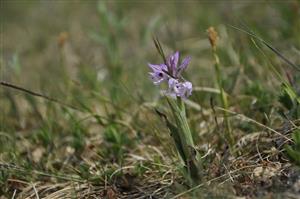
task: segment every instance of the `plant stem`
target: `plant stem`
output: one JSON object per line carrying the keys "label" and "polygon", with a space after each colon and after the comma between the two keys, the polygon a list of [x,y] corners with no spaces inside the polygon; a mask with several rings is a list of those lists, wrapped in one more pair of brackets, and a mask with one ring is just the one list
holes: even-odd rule
{"label": "plant stem", "polygon": [[[220,67],[220,63],[219,58],[217,53],[216,48],[212,48],[214,60],[215,60],[215,65],[214,63],[217,78],[217,82],[220,92],[220,99],[222,103],[222,105],[224,109],[228,109],[228,102],[227,97],[224,91],[223,86],[221,72]],[[225,137],[227,141],[231,151],[234,151],[232,150],[234,143],[234,138],[232,132],[231,125],[228,117],[228,113],[226,112],[224,112],[224,116],[226,131]]]}
{"label": "plant stem", "polygon": [[[177,101],[172,99],[167,99],[168,103],[172,111],[176,124],[176,131],[171,132],[177,136],[173,136],[173,138],[175,142],[177,150],[178,150],[179,154],[184,162],[188,173],[191,180],[195,181],[199,179],[200,178],[199,173],[198,155],[198,153],[195,149],[192,134],[189,127],[186,115],[185,106],[184,102],[181,98],[177,98]],[[175,140],[175,138],[176,137],[179,139]]]}

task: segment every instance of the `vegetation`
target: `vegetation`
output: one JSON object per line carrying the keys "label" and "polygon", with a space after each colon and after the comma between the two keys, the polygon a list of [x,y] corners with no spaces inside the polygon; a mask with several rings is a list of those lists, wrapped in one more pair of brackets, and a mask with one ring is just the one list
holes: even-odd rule
{"label": "vegetation", "polygon": [[[0,21],[1,25],[0,52],[0,198],[157,198],[234,198],[238,197],[255,198],[297,198],[300,190],[300,86],[300,4],[299,0],[281,1],[219,1],[213,2],[199,1],[164,1],[160,2],[140,1],[33,1],[2,0],[0,4]],[[155,86],[149,77],[148,63],[166,63],[167,57],[177,51],[184,57],[191,56],[188,68],[181,73],[183,77],[180,81],[192,83],[193,87],[192,96],[166,97],[163,91],[168,85]]]}

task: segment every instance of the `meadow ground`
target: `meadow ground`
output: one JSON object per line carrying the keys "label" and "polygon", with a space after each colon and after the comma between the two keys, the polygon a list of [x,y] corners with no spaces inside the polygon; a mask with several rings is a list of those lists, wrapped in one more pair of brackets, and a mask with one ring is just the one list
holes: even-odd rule
{"label": "meadow ground", "polygon": [[[0,21],[1,25],[0,90],[0,198],[108,198],[263,198],[299,198],[300,192],[300,154],[300,86],[300,2],[296,0],[286,1],[145,1],[69,1],[65,0],[49,1],[1,0]],[[201,178],[192,184],[188,179],[172,138],[163,118],[167,117],[172,123],[173,119],[167,102],[160,91],[150,80],[148,63],[162,63],[161,59],[153,42],[153,35],[158,38],[166,55],[178,50],[184,56],[191,55],[191,61],[183,76],[194,84],[192,95],[185,101],[188,121],[195,143],[194,149],[201,155]],[[219,72],[214,69],[215,60],[207,33],[208,27],[214,27],[218,34],[216,52],[220,62]],[[232,26],[254,33],[276,48],[276,52],[258,39]],[[226,131],[233,133],[232,146],[226,138]],[[225,107],[220,94],[223,89],[228,102]]]}

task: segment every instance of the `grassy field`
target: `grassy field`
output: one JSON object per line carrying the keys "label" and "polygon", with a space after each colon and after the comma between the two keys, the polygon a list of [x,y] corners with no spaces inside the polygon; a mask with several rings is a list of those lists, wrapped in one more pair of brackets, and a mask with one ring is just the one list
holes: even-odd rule
{"label": "grassy field", "polygon": [[[49,1],[1,0],[0,101],[0,198],[105,198],[109,199],[124,198],[173,198],[299,198],[300,192],[300,23],[300,0],[256,1],[208,1],[71,1],[65,0]],[[175,122],[166,97],[162,94],[163,87],[154,86],[150,79],[148,63],[163,63],[153,41],[153,36],[158,39],[166,56],[180,50],[182,57],[191,56],[191,62],[182,75],[193,84],[193,93],[185,102],[186,116],[195,144],[192,148],[199,156],[200,177],[196,180],[190,180],[171,135],[170,127],[166,122]],[[207,31],[212,26],[218,35],[216,40],[210,41]],[[217,47],[214,51],[211,42]]]}

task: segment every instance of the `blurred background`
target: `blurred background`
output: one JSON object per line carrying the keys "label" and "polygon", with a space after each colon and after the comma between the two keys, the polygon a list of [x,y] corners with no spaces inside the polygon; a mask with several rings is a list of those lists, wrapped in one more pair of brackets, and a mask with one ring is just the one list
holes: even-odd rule
{"label": "blurred background", "polygon": [[[275,111],[276,97],[281,84],[269,68],[270,62],[284,77],[289,74],[297,76],[293,69],[267,48],[259,43],[254,43],[248,35],[231,27],[235,26],[245,30],[250,30],[274,46],[293,63],[300,63],[300,4],[298,0],[280,1],[236,1],[136,1],[85,1],[1,0],[0,20],[1,24],[1,81],[5,81],[56,99],[64,103],[77,107],[79,112],[10,88],[0,87],[0,161],[31,169],[54,173],[60,172],[72,174],[76,173],[82,178],[93,173],[85,170],[93,164],[108,165],[135,165],[141,159],[128,155],[132,153],[145,159],[171,165],[173,152],[166,130],[153,111],[154,104],[165,110],[164,103],[160,101],[159,88],[154,86],[149,79],[147,63],[162,63],[152,40],[153,35],[158,37],[166,54],[179,50],[182,56],[191,55],[192,61],[184,75],[197,88],[190,99],[193,106],[189,108],[190,122],[196,137],[207,136],[198,143],[206,142],[214,136],[214,119],[210,111],[212,98],[218,103],[219,98],[210,92],[202,92],[201,88],[216,88],[215,74],[210,44],[207,38],[206,30],[211,26],[215,27],[219,35],[218,48],[225,91],[230,95],[229,102],[232,109],[255,119],[259,122],[277,127],[280,123],[277,116],[271,119]],[[7,185],[7,179],[13,176],[18,179],[28,180],[22,172],[11,171],[1,179],[6,186],[6,191],[12,193],[12,187]],[[257,127],[237,122],[234,127],[238,133],[244,134],[260,130]],[[38,181],[44,181],[37,176],[32,178]],[[163,154],[172,154],[165,158]]]}
{"label": "blurred background", "polygon": [[[270,72],[267,59],[256,47],[249,36],[230,27],[230,25],[236,26],[246,30],[251,30],[277,48],[294,63],[299,63],[299,51],[300,41],[299,28],[299,1],[194,1],[164,1],[160,2],[136,1],[31,1],[14,0],[10,1],[1,1],[1,79],[64,101],[75,106],[85,105],[100,109],[98,98],[103,98],[121,107],[134,106],[142,101],[151,101],[157,99],[159,93],[149,80],[147,63],[160,63],[161,60],[153,44],[152,37],[156,36],[160,39],[167,55],[178,49],[183,56],[192,55],[192,61],[185,75],[196,86],[215,87],[213,61],[206,31],[208,27],[214,26],[219,34],[218,48],[224,75],[224,84],[228,92],[236,94],[241,91],[246,93],[247,86],[257,84],[267,89],[275,89],[281,84]],[[1,88],[1,109],[5,116],[2,123],[9,126],[10,120],[14,123],[21,121],[6,117],[12,113],[12,108],[19,112],[26,112],[28,107],[23,104],[19,107],[23,97],[22,93]],[[263,51],[271,62],[283,72],[293,71],[272,52],[264,47]],[[202,105],[209,101],[206,94],[195,92],[192,98],[196,103]],[[15,97],[14,103],[7,101],[9,96],[12,101]],[[25,119],[18,113],[17,117]],[[48,102],[42,101],[39,105]]]}
{"label": "blurred background", "polygon": [[[278,48],[294,62],[298,61],[299,33],[299,1],[214,1],[189,1],[185,2],[177,1],[150,2],[146,1],[115,1],[109,2],[85,1],[29,1],[15,0],[11,1],[2,1],[1,17],[2,31],[2,79],[9,80],[35,90],[42,90],[50,94],[64,98],[69,95],[66,85],[73,80],[80,81],[88,77],[98,89],[103,86],[107,88],[113,84],[117,87],[125,83],[133,95],[147,88],[152,87],[150,82],[146,81],[148,68],[146,66],[146,62],[161,63],[158,57],[152,41],[152,35],[156,35],[164,45],[167,54],[179,49],[183,55],[190,55],[194,58],[188,73],[195,84],[204,85],[211,81],[212,74],[210,46],[207,41],[206,30],[209,26],[217,27],[220,35],[220,50],[224,67],[233,70],[243,64],[248,76],[256,70],[258,74],[261,67],[249,67],[257,62],[257,51],[249,41],[249,37],[242,33],[232,29],[227,25],[232,25],[244,28],[244,25]],[[262,73],[254,78],[265,77]],[[116,81],[112,81],[111,76],[116,76]],[[144,96],[150,92],[144,92]]]}

